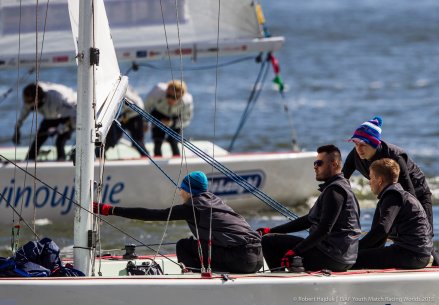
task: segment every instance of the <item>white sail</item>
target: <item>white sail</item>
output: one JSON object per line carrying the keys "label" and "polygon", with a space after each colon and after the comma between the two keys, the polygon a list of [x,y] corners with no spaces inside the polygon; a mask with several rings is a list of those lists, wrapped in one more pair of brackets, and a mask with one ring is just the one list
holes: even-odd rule
{"label": "white sail", "polygon": [[[220,1],[202,0],[178,0],[176,8],[176,0],[104,0],[118,59],[122,60],[137,61],[159,59],[165,58],[169,55],[176,56],[182,55],[194,58],[207,55],[216,55],[218,48],[221,55],[251,52],[274,51],[280,48],[284,42],[284,37],[267,37],[263,30],[263,17],[257,14],[258,6],[254,0],[224,0]],[[37,22],[35,16],[35,1],[23,0],[19,2],[12,0],[2,0],[0,6],[0,68],[15,67],[19,61],[20,65],[35,65],[36,41],[38,41],[38,54],[43,51],[38,61],[41,66],[54,66],[75,64],[75,48],[70,35],[70,28],[67,4],[67,0],[51,0],[47,6],[45,2],[39,4]],[[220,16],[220,35],[217,49],[218,15]],[[166,37],[163,23],[163,19],[166,26]],[[38,32],[34,30],[38,22]],[[218,3],[222,4],[219,12]]]}
{"label": "white sail", "polygon": [[[95,34],[92,39],[94,44],[94,48],[98,51],[98,64],[94,66],[94,87],[96,107],[96,124],[99,128],[96,133],[99,141],[103,141],[107,132],[111,125],[115,117],[121,100],[123,99],[128,83],[127,77],[121,77],[120,71],[111,35],[105,8],[103,1],[97,1],[94,5],[94,23],[93,25]],[[75,43],[76,54],[78,54],[79,5],[79,1],[75,0],[69,0],[69,10],[72,30]]]}

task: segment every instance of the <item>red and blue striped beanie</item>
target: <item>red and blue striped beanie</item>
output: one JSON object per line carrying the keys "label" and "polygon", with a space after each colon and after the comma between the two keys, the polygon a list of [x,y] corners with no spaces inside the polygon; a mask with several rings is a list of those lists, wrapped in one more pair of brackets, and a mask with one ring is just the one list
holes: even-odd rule
{"label": "red and blue striped beanie", "polygon": [[353,135],[350,140],[354,142],[357,140],[360,140],[368,144],[372,147],[376,149],[381,143],[381,128],[383,121],[380,116],[375,116],[374,118],[360,125],[355,131]]}

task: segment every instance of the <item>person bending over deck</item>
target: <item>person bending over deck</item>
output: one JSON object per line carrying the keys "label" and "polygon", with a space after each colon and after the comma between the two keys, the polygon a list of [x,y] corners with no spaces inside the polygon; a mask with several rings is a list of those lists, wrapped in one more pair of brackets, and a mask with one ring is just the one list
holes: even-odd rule
{"label": "person bending over deck", "polygon": [[[432,196],[424,174],[414,161],[408,155],[403,149],[395,145],[385,142],[381,140],[382,124],[382,118],[377,116],[372,119],[360,125],[355,131],[350,141],[354,142],[355,146],[347,157],[344,165],[342,171],[345,177],[349,179],[355,170],[359,171],[365,178],[370,179],[369,168],[373,161],[389,157],[398,163],[400,170],[398,181],[404,190],[409,192],[419,200],[427,215],[430,224],[433,229]],[[434,265],[438,265],[439,259],[438,255],[433,248],[432,253],[434,260]],[[434,231],[432,229],[432,237]]]}
{"label": "person bending over deck", "polygon": [[[262,242],[264,257],[271,271],[282,270],[289,267],[294,256],[302,256],[305,270],[315,271],[325,269],[336,271],[346,271],[356,262],[358,247],[358,242],[361,232],[359,218],[359,205],[347,179],[342,176],[341,169],[342,160],[340,150],[335,145],[327,145],[317,148],[318,154],[314,166],[317,181],[323,181],[319,189],[321,193],[314,205],[310,210],[308,214],[285,224],[272,228],[261,228],[257,230],[263,235]],[[284,234],[304,230],[309,228],[309,235],[305,238]]]}
{"label": "person bending over deck", "polygon": [[[432,241],[431,226],[425,211],[417,198],[403,189],[398,180],[400,169],[397,162],[389,158],[385,158],[374,161],[370,166],[370,186],[372,191],[379,199],[374,215],[370,231],[359,241],[359,254],[354,269],[375,269],[396,268],[413,269],[424,268],[428,264],[433,245]],[[393,239],[393,245],[385,246],[387,238]]]}
{"label": "person bending over deck", "polygon": [[[147,95],[145,101],[145,110],[162,123],[167,126],[175,132],[181,135],[183,129],[189,125],[193,116],[193,96],[188,92],[187,87],[185,82],[181,80],[172,80],[167,83],[158,83]],[[178,141],[169,136],[157,126],[153,125],[151,131],[154,144],[154,156],[162,156],[162,152],[161,147],[164,140],[169,141],[173,156],[180,156],[180,151],[178,145]]]}
{"label": "person bending over deck", "polygon": [[173,220],[185,220],[194,236],[179,240],[176,246],[177,259],[187,267],[196,270],[200,270],[201,266],[196,237],[198,233],[202,249],[204,266],[206,266],[208,255],[209,230],[211,226],[212,234],[212,249],[211,266],[213,271],[237,273],[255,273],[263,266],[263,260],[261,242],[261,238],[257,232],[253,231],[244,218],[235,212],[217,196],[208,191],[208,180],[204,172],[196,171],[186,176],[181,182],[180,195],[184,203],[167,209],[130,208],[116,207],[106,204],[94,204],[94,213],[99,212],[103,215],[113,215],[128,218],[149,221],[162,221]]}
{"label": "person bending over deck", "polygon": [[36,160],[38,154],[43,143],[51,136],[56,136],[57,161],[62,161],[66,159],[65,144],[70,138],[74,130],[76,122],[76,110],[77,96],[75,91],[70,88],[60,84],[49,83],[45,82],[38,82],[37,84],[33,83],[26,86],[23,90],[23,100],[24,104],[17,121],[12,139],[13,143],[20,144],[20,129],[25,120],[32,111],[38,111],[43,117],[37,132],[36,138],[30,146],[26,159],[32,160]]}

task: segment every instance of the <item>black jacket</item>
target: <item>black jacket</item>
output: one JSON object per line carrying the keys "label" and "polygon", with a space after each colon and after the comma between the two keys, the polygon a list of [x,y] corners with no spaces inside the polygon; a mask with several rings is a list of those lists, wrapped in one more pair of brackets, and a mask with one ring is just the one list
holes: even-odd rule
{"label": "black jacket", "polygon": [[401,147],[382,141],[375,154],[371,160],[362,160],[357,153],[355,147],[348,155],[344,164],[342,171],[345,176],[348,180],[356,169],[365,177],[370,181],[369,168],[373,161],[385,158],[389,158],[394,160],[399,164],[400,168],[399,182],[403,188],[405,190],[420,199],[426,194],[431,194],[431,192],[426,181],[424,173],[420,169]]}
{"label": "black jacket", "polygon": [[370,232],[360,240],[360,249],[383,247],[388,237],[393,240],[394,244],[419,254],[429,256],[433,246],[431,235],[431,227],[426,214],[419,201],[412,195],[403,189],[401,185],[397,183],[389,186],[383,190],[379,196],[379,201],[376,208]]}
{"label": "black jacket", "polygon": [[293,250],[299,255],[311,248],[316,247],[330,257],[339,262],[347,264],[352,264],[356,261],[358,249],[358,242],[361,232],[359,217],[359,207],[357,199],[351,189],[348,181],[344,178],[342,174],[339,174],[319,186],[321,193],[316,202],[307,215],[280,226],[275,227],[271,229],[270,233],[287,233],[301,231],[309,228],[310,233],[308,237],[298,244]]}
{"label": "black jacket", "polygon": [[243,217],[236,213],[217,196],[209,192],[205,192],[195,196],[187,202],[183,204],[177,205],[172,208],[162,209],[130,208],[115,207],[113,210],[113,215],[120,216],[127,218],[149,221],[159,221],[174,220],[186,220],[194,236],[197,237],[196,225],[198,228],[199,239],[207,242],[209,238],[210,216],[212,207],[212,243],[214,246],[231,247],[253,244],[260,245],[261,238],[257,232],[252,230],[250,226]]}

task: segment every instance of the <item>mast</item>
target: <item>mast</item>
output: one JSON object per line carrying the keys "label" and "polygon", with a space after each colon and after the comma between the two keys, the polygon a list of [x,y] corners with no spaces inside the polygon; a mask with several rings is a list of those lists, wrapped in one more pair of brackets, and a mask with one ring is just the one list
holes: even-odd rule
{"label": "mast", "polygon": [[78,64],[77,84],[78,94],[77,113],[76,136],[76,156],[75,179],[75,200],[82,208],[76,207],[74,223],[74,266],[89,276],[91,269],[91,249],[88,243],[88,231],[91,230],[91,222],[92,218],[89,212],[93,198],[94,164],[94,127],[93,106],[94,94],[93,96],[94,81],[93,72],[94,66],[90,62],[90,51],[93,46],[93,0],[80,0],[79,5]]}

